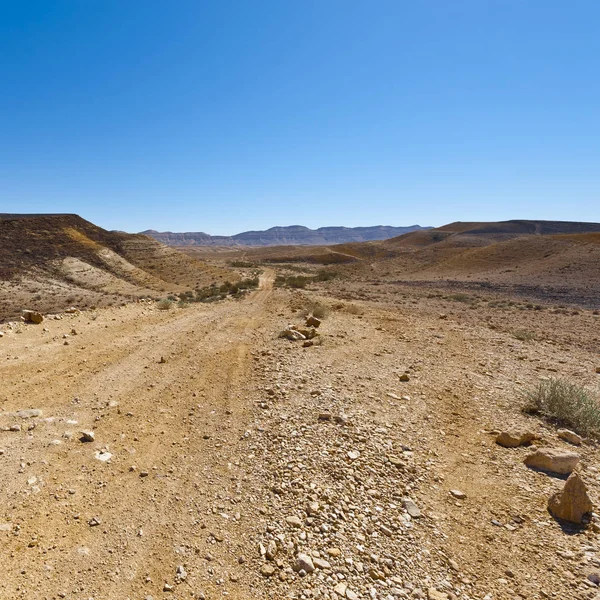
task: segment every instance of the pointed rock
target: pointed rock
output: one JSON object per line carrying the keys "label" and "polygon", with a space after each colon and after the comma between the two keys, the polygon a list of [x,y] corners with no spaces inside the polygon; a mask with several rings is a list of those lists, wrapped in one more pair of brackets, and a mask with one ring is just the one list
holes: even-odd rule
{"label": "pointed rock", "polygon": [[551,496],[548,502],[548,509],[553,516],[559,519],[579,524],[583,523],[586,515],[592,512],[593,506],[591,501],[587,493],[587,488],[580,476],[576,473],[572,473],[567,480],[562,490]]}

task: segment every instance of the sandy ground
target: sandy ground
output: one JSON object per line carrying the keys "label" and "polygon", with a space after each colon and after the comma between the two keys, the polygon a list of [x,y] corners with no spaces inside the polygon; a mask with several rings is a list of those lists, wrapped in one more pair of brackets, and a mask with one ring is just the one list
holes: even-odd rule
{"label": "sandy ground", "polygon": [[[547,497],[563,485],[563,480],[529,470],[521,463],[528,450],[499,448],[490,432],[508,426],[527,427],[542,435],[541,444],[566,448],[551,426],[519,412],[518,391],[546,376],[565,376],[598,390],[598,317],[588,310],[568,317],[578,342],[552,335],[567,315],[530,312],[527,324],[540,333],[535,340],[523,342],[483,318],[465,317],[461,306],[441,320],[439,300],[420,297],[403,305],[365,300],[351,302],[272,288],[273,273],[268,270],[258,291],[241,300],[162,311],[143,303],[48,319],[39,325],[2,325],[0,343],[0,477],[1,598],[137,599],[154,598],[455,598],[484,600],[595,598],[598,589],[586,576],[600,571],[600,546],[595,532],[564,530],[546,512]],[[309,348],[276,337],[288,322],[302,323],[301,314],[316,299],[330,310],[321,327],[323,344]],[[582,456],[581,471],[595,503],[600,500],[597,447],[590,443],[577,450]],[[292,569],[300,551],[327,562],[303,578]],[[409,496],[423,513],[411,520],[402,503]],[[278,553],[271,561],[263,555],[271,541]],[[80,431],[94,431],[94,441],[82,442]],[[344,417],[339,421],[318,419],[323,413]],[[467,497],[457,500],[449,491],[460,490]],[[28,408],[42,413],[16,414]]]}

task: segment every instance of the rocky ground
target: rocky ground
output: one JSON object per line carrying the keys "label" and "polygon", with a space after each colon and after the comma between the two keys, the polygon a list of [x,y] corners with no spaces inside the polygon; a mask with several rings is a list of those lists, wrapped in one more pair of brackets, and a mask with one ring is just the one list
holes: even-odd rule
{"label": "rocky ground", "polygon": [[[600,386],[599,317],[590,310],[519,308],[520,304],[471,303],[408,289],[394,294],[370,288],[313,292],[272,289],[273,274],[267,271],[260,290],[243,299],[161,311],[151,302],[50,317],[38,324],[1,324],[0,503],[1,597],[54,599],[261,598],[397,599],[404,598],[484,600],[599,598],[600,544],[594,525],[580,529],[559,524],[547,511],[548,498],[564,485],[564,478],[529,469],[523,462],[531,448],[504,448],[494,442],[502,429],[526,429],[536,434],[535,445],[576,451],[582,458],[577,468],[596,507],[600,497],[599,449],[589,440],[578,448],[559,438],[554,426],[522,413],[520,392],[543,378],[563,376],[597,391]],[[323,312],[319,343],[309,347],[277,336],[288,324],[303,325],[306,312]]]}

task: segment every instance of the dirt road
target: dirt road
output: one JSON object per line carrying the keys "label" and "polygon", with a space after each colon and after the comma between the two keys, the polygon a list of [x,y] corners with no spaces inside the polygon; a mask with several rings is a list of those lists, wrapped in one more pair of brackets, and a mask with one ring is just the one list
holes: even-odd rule
{"label": "dirt road", "polygon": [[[420,598],[480,598],[593,598],[584,577],[600,565],[591,534],[566,536],[545,512],[546,498],[562,482],[527,471],[522,462],[525,450],[507,451],[496,446],[488,431],[508,424],[535,427],[548,443],[559,444],[551,427],[527,420],[514,408],[514,386],[539,377],[539,362],[561,374],[594,363],[594,354],[584,349],[520,345],[504,333],[451,318],[443,321],[425,306],[391,307],[362,303],[359,308],[321,299],[332,310],[322,325],[323,345],[305,349],[276,335],[287,322],[299,322],[309,296],[272,288],[273,272],[262,277],[260,289],[244,299],[163,311],[148,303],[46,319],[41,325],[5,327],[0,343],[0,426],[0,540],[2,572],[0,598],[138,599],[149,598]],[[598,493],[598,476],[588,468],[596,458],[596,448],[590,445],[581,451],[592,493]],[[294,570],[297,553],[308,552],[320,566],[303,578]],[[411,518],[404,502],[408,496],[419,506],[422,516]],[[94,442],[80,441],[81,431],[93,431]],[[277,554],[269,561],[264,554],[272,541]],[[450,496],[452,488],[466,492],[464,501]]]}

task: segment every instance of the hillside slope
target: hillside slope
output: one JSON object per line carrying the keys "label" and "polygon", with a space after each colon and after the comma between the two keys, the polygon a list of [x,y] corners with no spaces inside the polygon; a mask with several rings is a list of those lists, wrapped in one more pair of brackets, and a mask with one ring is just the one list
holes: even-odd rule
{"label": "hillside slope", "polygon": [[1,214],[0,219],[0,319],[13,315],[25,305],[45,311],[76,303],[101,305],[121,299],[194,289],[222,277],[225,272],[165,246],[146,236],[105,230],[73,214],[49,215],[11,215]]}

